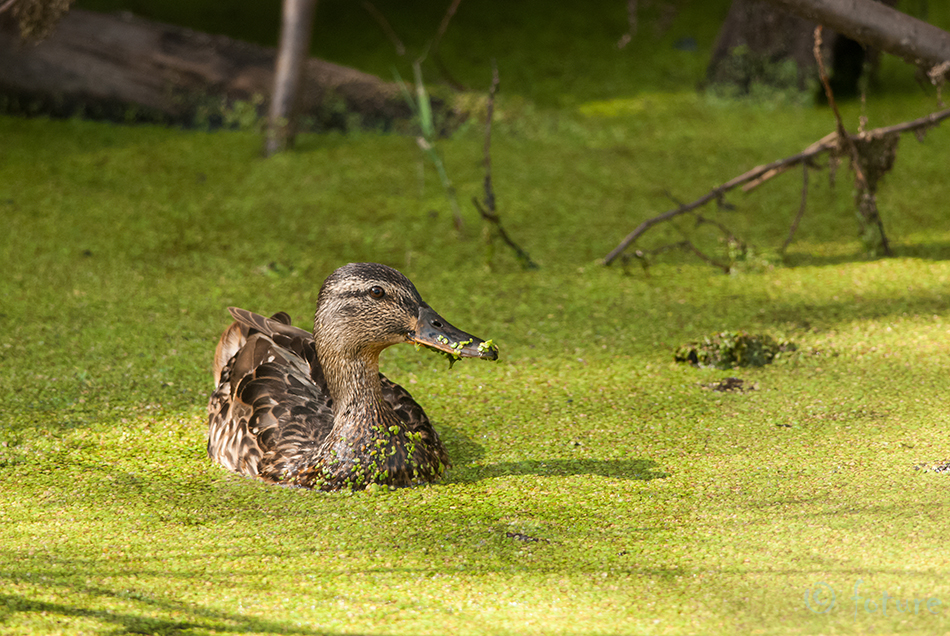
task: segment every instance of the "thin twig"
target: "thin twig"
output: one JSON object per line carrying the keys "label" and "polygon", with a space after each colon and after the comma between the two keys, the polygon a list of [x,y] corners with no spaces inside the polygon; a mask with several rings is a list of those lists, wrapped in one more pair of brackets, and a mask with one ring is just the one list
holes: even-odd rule
{"label": "thin twig", "polygon": [[448,70],[444,64],[439,53],[439,47],[442,39],[446,32],[450,22],[454,16],[460,4],[461,0],[452,0],[452,1],[445,14],[434,39],[430,46],[430,51],[433,59],[444,79],[456,90],[462,91],[465,90],[465,86],[455,78]]}
{"label": "thin twig", "polygon": [[765,182],[779,175],[801,163],[814,167],[813,163],[811,159],[818,154],[828,150],[837,146],[837,132],[832,132],[805,148],[802,153],[791,158],[796,160],[787,164],[770,170],[755,179],[744,184],[742,187],[743,192],[748,192]]}
{"label": "thin twig", "polygon": [[682,249],[691,251],[703,260],[721,269],[726,273],[730,272],[730,266],[720,262],[708,256],[697,248],[692,242],[687,239],[681,241],[665,245],[649,250],[636,250],[633,256],[641,260],[645,268],[649,263],[646,257],[666,252],[675,249]]}
{"label": "thin twig", "polygon": [[707,218],[693,211],[697,225],[708,224],[716,226],[722,233],[726,235],[729,240],[733,241],[737,241],[737,239],[732,231],[722,223],[716,220]]}
{"label": "thin twig", "polygon": [[681,242],[690,250],[699,257],[705,261],[723,270],[723,272],[728,274],[730,271],[730,265],[722,263],[708,256],[701,251],[691,242],[687,239]]}
{"label": "thin twig", "polygon": [[[696,226],[707,224],[716,226],[729,240],[737,240],[735,236],[730,229],[720,222],[716,220],[707,218],[696,212],[692,212],[695,219]],[[666,189],[664,193],[675,205],[682,206],[685,204]],[[719,203],[721,207],[725,207],[725,202],[720,198]]]}
{"label": "thin twig", "polygon": [[381,29],[395,47],[398,56],[404,56],[406,52],[404,45],[384,15],[368,0],[364,0],[362,4],[364,8],[375,20]]}
{"label": "thin twig", "polygon": [[492,60],[492,79],[486,109],[486,129],[484,149],[484,163],[486,171],[484,183],[485,202],[483,206],[476,197],[472,198],[473,203],[483,219],[493,224],[502,240],[512,248],[526,269],[537,269],[538,267],[526,252],[512,240],[504,229],[496,210],[496,198],[493,190],[491,166],[491,136],[494,106],[494,99],[500,83],[496,62]]}
{"label": "thin twig", "polygon": [[516,255],[522,262],[525,269],[538,269],[538,265],[531,259],[530,255],[513,241],[506,232],[501,224],[498,216],[484,209],[482,205],[476,197],[472,197],[473,204],[479,212],[482,217],[493,224],[498,232],[500,238],[514,251]]}
{"label": "thin twig", "polygon": [[491,170],[492,166],[490,149],[495,96],[500,84],[500,78],[495,60],[493,58],[492,63],[492,81],[490,86],[486,108],[486,127],[484,147],[484,164],[486,172],[483,184],[485,195],[485,205],[492,215],[495,215],[496,208],[492,180],[492,174]]}
{"label": "thin twig", "polygon": [[820,79],[836,121],[837,139],[843,150],[847,151],[851,159],[856,178],[861,189],[867,190],[868,184],[866,177],[861,169],[857,147],[845,127],[832,91],[829,78],[825,68],[821,51],[822,39],[821,35],[823,26],[819,24],[814,31],[814,44],[813,53],[817,62]]}
{"label": "thin twig", "polygon": [[660,215],[647,220],[643,222],[632,232],[609,254],[605,257],[604,261],[605,265],[609,265],[618,256],[635,240],[653,226],[685,213],[689,212],[707,203],[711,200],[721,196],[728,189],[724,186],[719,186],[700,198],[693,202],[668,211]]}
{"label": "thin twig", "polygon": [[446,32],[450,22],[454,16],[460,4],[461,0],[452,0],[452,1],[445,14],[434,39],[431,46],[431,50],[434,52],[438,50],[439,45]]}
{"label": "thin twig", "polygon": [[917,119],[899,124],[875,129],[866,133],[865,137],[880,136],[884,136],[894,133],[900,133],[933,127],[945,119],[950,118],[950,109],[934,112]]}
{"label": "thin twig", "polygon": [[7,0],[1,5],[0,6],[0,13],[2,13],[6,11],[12,7],[17,1],[18,0]]}
{"label": "thin twig", "polygon": [[784,253],[792,241],[805,211],[806,207],[808,188],[808,173],[809,167],[807,163],[802,163],[803,169],[803,184],[800,204],[798,212],[789,230],[789,233],[780,250],[781,253]]}

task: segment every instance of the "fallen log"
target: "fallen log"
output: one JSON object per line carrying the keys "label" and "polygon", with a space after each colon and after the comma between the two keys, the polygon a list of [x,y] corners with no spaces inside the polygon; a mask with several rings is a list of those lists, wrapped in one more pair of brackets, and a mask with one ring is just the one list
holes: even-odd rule
{"label": "fallen log", "polygon": [[[111,15],[73,9],[66,14],[49,38],[36,44],[21,42],[16,25],[6,16],[0,15],[0,96],[6,111],[57,116],[81,116],[119,121],[143,121],[180,124],[226,125],[234,119],[234,109],[253,107],[258,116],[266,112],[272,89],[276,50],[123,14]],[[397,85],[369,74],[311,57],[306,64],[299,102],[301,121],[310,124],[307,128],[389,127],[396,121],[413,116]]]}
{"label": "fallen log", "polygon": [[881,50],[928,69],[950,60],[950,33],[874,0],[767,0],[772,4],[809,21],[824,25],[865,45]]}

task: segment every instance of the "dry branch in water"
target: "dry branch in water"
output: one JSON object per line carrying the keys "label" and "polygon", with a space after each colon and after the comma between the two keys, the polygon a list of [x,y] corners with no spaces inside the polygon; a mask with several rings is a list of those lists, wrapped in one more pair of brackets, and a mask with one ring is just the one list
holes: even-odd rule
{"label": "dry branch in water", "polygon": [[[806,171],[817,156],[826,152],[835,152],[839,147],[839,132],[834,132],[815,142],[799,153],[770,163],[758,166],[714,188],[702,197],[644,221],[621,241],[604,259],[604,264],[609,265],[615,260],[635,241],[655,225],[690,212],[714,200],[722,202],[725,193],[739,186],[744,186],[743,190],[749,190],[795,166],[805,164]],[[950,117],[950,109],[944,109],[917,119],[890,126],[878,128],[848,136],[852,143],[884,138],[897,134],[913,131],[920,137],[922,133]]]}
{"label": "dry branch in water", "polygon": [[[604,259],[604,264],[609,265],[652,226],[692,212],[699,223],[708,222],[693,211],[714,199],[722,207],[725,193],[741,185],[747,191],[799,164],[803,166],[803,182],[800,206],[781,251],[785,251],[792,240],[805,211],[808,187],[808,168],[814,167],[814,158],[825,151],[831,154],[833,169],[839,156],[848,155],[855,178],[856,193],[855,202],[861,227],[861,238],[870,252],[886,255],[891,253],[876,202],[877,183],[893,166],[901,133],[912,131],[921,139],[925,131],[950,116],[950,109],[935,112],[918,119],[887,127],[866,131],[863,118],[857,135],[847,132],[836,104],[821,54],[821,25],[815,29],[813,51],[822,84],[835,117],[836,131],[813,143],[800,153],[753,169],[709,191],[706,195],[643,222],[620,242]],[[899,42],[899,52],[880,43],[882,49],[902,55],[910,51],[915,62],[933,64],[927,75],[937,88],[939,105],[943,106],[940,90],[950,69],[944,46],[950,44],[950,34],[910,18],[871,1],[869,7],[881,15],[875,14],[876,23],[885,23],[902,15],[900,28],[928,34],[927,44],[937,46],[924,55],[914,48],[918,43]],[[722,267],[700,251],[690,241],[686,240],[657,250],[635,252],[639,258],[671,248],[688,248],[704,259]],[[821,0],[807,0],[797,8],[809,11],[831,9]],[[769,0],[782,6],[799,4],[798,0]]]}
{"label": "dry branch in water", "polygon": [[484,189],[485,195],[484,206],[475,196],[471,199],[482,218],[494,226],[500,238],[513,250],[525,269],[537,269],[537,265],[524,250],[513,241],[504,229],[496,210],[496,200],[492,184],[491,159],[490,149],[492,124],[494,107],[494,98],[499,86],[499,76],[497,68],[493,60],[492,72],[492,79],[486,109],[486,130],[484,150],[484,160],[486,171],[484,182]]}
{"label": "dry branch in water", "polygon": [[803,181],[800,204],[798,212],[790,227],[788,235],[780,250],[783,254],[793,240],[799,224],[804,214],[806,207],[808,188],[808,165],[803,162]]}
{"label": "dry branch in water", "polygon": [[854,175],[857,193],[855,198],[862,230],[862,239],[871,252],[890,256],[891,252],[880,215],[876,205],[876,190],[877,182],[893,165],[899,135],[893,134],[876,137],[864,138],[859,134],[856,138],[852,138],[845,127],[835,100],[821,52],[823,26],[819,24],[814,31],[814,47],[813,52],[818,65],[819,76],[836,121],[838,146],[837,154],[847,154],[850,159],[850,165]]}

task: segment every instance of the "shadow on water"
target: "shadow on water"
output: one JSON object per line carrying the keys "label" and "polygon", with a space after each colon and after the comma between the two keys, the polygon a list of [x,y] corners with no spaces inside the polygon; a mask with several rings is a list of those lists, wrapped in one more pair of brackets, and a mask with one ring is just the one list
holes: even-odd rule
{"label": "shadow on water", "polygon": [[[819,267],[868,262],[887,259],[869,257],[860,250],[854,252],[829,255],[790,252],[785,258],[784,263],[786,267],[794,268],[801,267]],[[932,242],[928,243],[915,243],[892,245],[893,257],[898,258],[915,258],[923,260],[940,261],[950,260],[950,242]]]}
{"label": "shadow on water", "polygon": [[458,428],[436,424],[455,467],[449,474],[447,481],[469,482],[504,476],[522,476],[526,475],[557,476],[595,475],[619,479],[647,481],[669,477],[668,473],[658,469],[658,464],[652,460],[640,459],[607,460],[595,459],[567,459],[563,458],[547,459],[528,459],[520,461],[501,462],[483,465],[479,463],[486,455],[484,447]]}
{"label": "shadow on water", "polygon": [[576,459],[544,459],[493,463],[495,464],[460,466],[458,481],[476,481],[498,477],[531,475],[542,476],[567,476],[594,475],[617,479],[647,481],[670,477],[669,473],[659,470],[656,462],[644,459],[616,460]]}
{"label": "shadow on water", "polygon": [[[327,635],[327,631],[316,626],[312,629],[239,614],[200,609],[185,603],[167,603],[150,601],[141,597],[132,599],[144,604],[141,613],[111,609],[94,609],[71,604],[43,601],[3,592],[0,596],[0,606],[4,607],[4,614],[23,613],[48,616],[51,622],[58,622],[55,617],[100,621],[115,626],[104,633],[117,635],[128,634],[153,634],[170,635],[188,633],[216,633],[251,632],[267,634]],[[111,591],[88,589],[76,590],[82,593],[108,597],[122,596]],[[182,618],[160,618],[145,615],[164,610],[184,617]]]}

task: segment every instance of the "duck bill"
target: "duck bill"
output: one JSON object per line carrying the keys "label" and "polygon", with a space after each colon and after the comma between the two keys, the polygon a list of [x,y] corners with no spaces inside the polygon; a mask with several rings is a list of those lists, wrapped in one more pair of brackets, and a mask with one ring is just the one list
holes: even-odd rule
{"label": "duck bill", "polygon": [[408,341],[434,349],[456,357],[466,357],[496,360],[498,356],[497,347],[486,343],[482,340],[453,326],[428,306],[423,305],[419,311],[415,331],[408,333]]}

